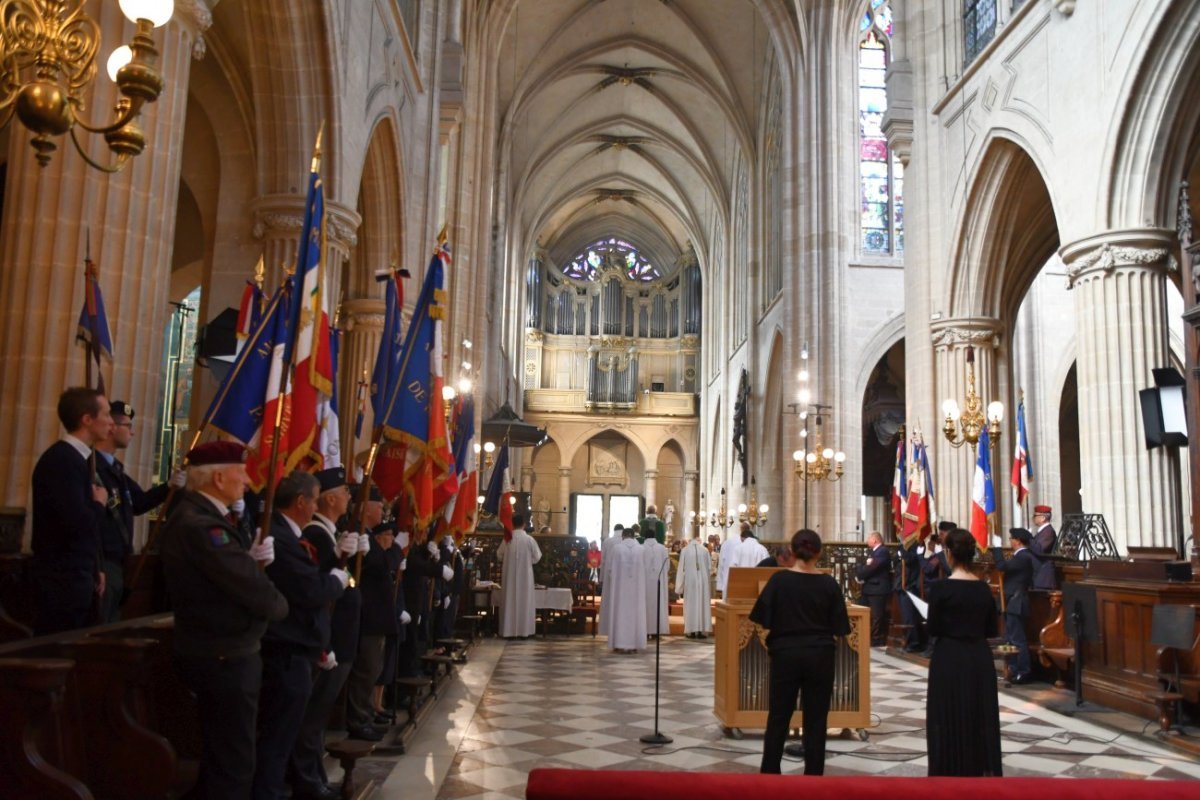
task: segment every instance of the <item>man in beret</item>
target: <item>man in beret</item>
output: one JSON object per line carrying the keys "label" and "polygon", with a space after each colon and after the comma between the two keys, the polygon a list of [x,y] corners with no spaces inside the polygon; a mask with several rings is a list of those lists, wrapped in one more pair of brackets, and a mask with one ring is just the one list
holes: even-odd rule
{"label": "man in beret", "polygon": [[[376,681],[380,677],[385,656],[385,638],[394,632],[394,600],[384,599],[393,597],[395,577],[379,566],[388,562],[388,556],[377,552],[377,548],[369,548],[364,558],[360,577],[363,600],[360,613],[360,631],[354,663],[346,684],[346,726],[350,738],[367,741],[382,741],[383,733],[374,727],[375,708],[373,698]],[[363,535],[368,539],[378,531],[394,536],[395,530],[391,523],[382,523],[383,505],[378,490],[372,485],[360,513]]]}
{"label": "man in beret", "polygon": [[1057,582],[1053,563],[1048,557],[1053,553],[1057,539],[1057,534],[1051,523],[1052,509],[1049,505],[1036,505],[1033,514],[1033,522],[1037,527],[1029,547],[1039,561],[1035,574],[1033,585],[1035,589],[1053,590],[1057,588]]}
{"label": "man in beret", "polygon": [[109,405],[113,423],[110,435],[95,444],[97,476],[108,491],[107,512],[101,522],[102,569],[105,575],[105,588],[101,609],[101,623],[109,623],[119,620],[122,597],[124,590],[124,563],[132,553],[134,517],[146,513],[162,504],[166,499],[171,487],[182,489],[186,482],[186,474],[182,469],[174,471],[169,481],[145,491],[126,471],[124,465],[116,455],[116,451],[127,449],[134,436],[133,426],[134,410],[126,401],[115,400]]}
{"label": "man in beret", "polygon": [[996,567],[1002,574],[1002,583],[1005,602],[1005,637],[1008,643],[1016,647],[1015,664],[1010,680],[1012,684],[1023,684],[1031,682],[1031,663],[1025,627],[1025,622],[1030,613],[1030,603],[1028,594],[1032,581],[1035,568],[1035,558],[1028,547],[1032,537],[1027,529],[1013,527],[1010,531],[1012,550],[1012,557],[1006,560],[1001,549],[997,547],[991,548]]}
{"label": "man in beret", "polygon": [[[328,628],[325,649],[321,656],[302,724],[291,758],[291,780],[294,798],[314,798],[318,800],[333,800],[340,794],[330,787],[323,763],[325,728],[338,695],[350,672],[358,646],[361,597],[358,588],[348,587],[329,612],[329,608],[321,609],[322,624]],[[350,500],[344,468],[337,467],[315,472],[320,490],[312,520],[303,530],[302,537],[315,551],[318,569],[327,575],[360,550],[366,554],[370,537],[350,532],[339,533],[337,523],[346,513]]]}
{"label": "man in beret", "polygon": [[57,405],[58,416],[66,433],[40,456],[32,475],[32,551],[31,568],[34,590],[34,634],[42,635],[81,628],[95,622],[97,602],[104,595],[105,577],[101,568],[100,530],[109,493],[95,481],[89,463],[94,445],[109,436],[112,426],[109,404],[104,395],[95,389],[76,387],[62,392]]}
{"label": "man in beret", "polygon": [[197,446],[188,454],[187,487],[170,513],[163,530],[161,556],[175,616],[174,649],[184,679],[197,697],[203,748],[196,796],[213,800],[249,796],[255,772],[255,739],[262,674],[260,643],[268,622],[282,620],[288,613],[288,603],[255,562],[270,563],[274,557],[273,541],[268,539],[252,548],[229,518],[229,507],[241,498],[249,481],[244,462],[246,450],[235,442],[211,442]]}
{"label": "man in beret", "polygon": [[253,794],[255,798],[286,798],[285,775],[289,759],[297,740],[313,685],[313,672],[327,644],[328,606],[342,595],[348,582],[348,572],[336,566],[328,572],[322,572],[311,552],[302,545],[302,532],[312,522],[320,492],[320,483],[312,474],[296,470],[281,479],[275,489],[270,534],[275,546],[275,560],[266,567],[266,574],[288,601],[289,611],[285,619],[270,623],[263,637],[263,681]]}

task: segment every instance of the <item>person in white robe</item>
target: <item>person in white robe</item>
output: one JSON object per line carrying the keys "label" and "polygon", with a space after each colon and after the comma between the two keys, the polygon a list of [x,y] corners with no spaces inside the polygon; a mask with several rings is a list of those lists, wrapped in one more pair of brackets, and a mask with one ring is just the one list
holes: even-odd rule
{"label": "person in white robe", "polygon": [[536,610],[535,605],[533,567],[541,558],[541,552],[536,540],[524,531],[524,517],[514,513],[511,539],[502,542],[497,551],[498,556],[502,561],[501,581],[502,587],[502,604],[500,609],[499,634],[504,638],[533,636],[536,630]]}
{"label": "person in white robe", "polygon": [[742,523],[741,532],[741,541],[738,546],[736,561],[731,566],[738,567],[756,567],[760,561],[769,557],[770,553],[765,546],[761,544],[754,535],[753,528],[747,523]]}
{"label": "person in white robe", "polygon": [[680,553],[675,586],[675,592],[683,598],[685,635],[689,638],[706,638],[712,628],[712,622],[710,580],[710,556],[705,546],[701,543],[698,530],[691,541]]}
{"label": "person in white robe", "polygon": [[606,591],[610,593],[608,639],[609,648],[617,652],[627,653],[646,649],[647,627],[645,594],[646,576],[642,547],[636,540],[634,530],[626,529],[619,543],[612,548],[611,555],[606,558],[606,563],[611,564]]}
{"label": "person in white robe", "polygon": [[601,594],[598,627],[598,634],[609,637],[611,628],[611,615],[608,611],[612,594],[610,590],[611,584],[610,580],[613,548],[621,542],[624,526],[618,523],[609,537],[604,540],[601,549],[601,565],[600,572]]}
{"label": "person in white robe", "polygon": [[740,544],[740,538],[731,535],[721,546],[719,560],[716,585],[717,590],[722,592],[722,598],[726,597],[726,593],[729,569],[733,566],[737,558],[737,550]]}
{"label": "person in white robe", "polygon": [[666,565],[669,561],[669,552],[665,546],[652,537],[647,537],[642,547],[646,578],[645,592],[646,606],[647,631],[650,636],[661,634],[666,635],[670,633],[668,592],[669,586],[669,569]]}

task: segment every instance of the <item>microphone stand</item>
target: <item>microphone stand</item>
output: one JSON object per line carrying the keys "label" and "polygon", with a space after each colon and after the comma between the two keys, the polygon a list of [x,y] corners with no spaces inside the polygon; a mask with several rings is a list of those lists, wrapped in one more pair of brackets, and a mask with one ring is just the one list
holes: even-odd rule
{"label": "microphone stand", "polygon": [[640,737],[641,742],[653,745],[663,745],[672,743],[673,739],[659,731],[659,701],[661,646],[661,596],[663,573],[670,561],[669,553],[662,566],[656,584],[656,612],[655,616],[656,632],[655,640],[656,644],[655,661],[655,701],[654,732]]}

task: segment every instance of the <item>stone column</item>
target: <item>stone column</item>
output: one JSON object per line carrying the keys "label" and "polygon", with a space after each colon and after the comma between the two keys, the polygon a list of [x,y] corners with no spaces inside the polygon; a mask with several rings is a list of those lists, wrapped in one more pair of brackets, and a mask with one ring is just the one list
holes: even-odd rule
{"label": "stone column", "polygon": [[[369,394],[371,374],[378,351],[384,323],[385,301],[374,298],[345,300],[339,308],[340,323],[343,330],[339,369],[341,376],[338,387],[342,449],[345,463],[352,463],[355,455],[369,448],[374,424],[374,418]],[[361,438],[354,440],[355,419],[361,403],[365,406]],[[358,388],[359,381],[367,383],[361,394]]]}
{"label": "stone column", "polygon": [[[75,344],[76,323],[84,298],[84,259],[90,234],[90,253],[97,266],[114,344],[114,363],[102,368],[109,395],[127,401],[137,410],[141,433],[124,457],[129,472],[145,482],[150,477],[155,441],[151,431],[163,391],[161,369],[163,334],[169,315],[169,286],[190,69],[193,53],[202,54],[199,37],[212,22],[206,5],[181,1],[171,22],[151,34],[159,50],[164,89],[157,102],[143,109],[139,122],[146,135],[146,149],[121,172],[111,176],[88,166],[64,136],[48,167],[39,167],[29,142],[32,135],[14,119],[10,127],[0,252],[0,417],[7,421],[0,428],[0,482],[5,506],[28,507],[30,476],[37,457],[62,433],[56,414],[56,401],[63,388],[85,382],[84,351]],[[107,119],[118,95],[115,85],[104,75],[104,59],[116,46],[130,40],[133,30],[116,3],[89,2],[85,10],[99,24],[101,37],[98,74],[86,92],[84,119],[95,124]],[[103,163],[113,160],[101,136],[78,131],[91,158]]]}
{"label": "stone column", "polygon": [[521,491],[527,493],[532,491],[534,471],[532,465],[526,465],[521,467],[520,476],[520,481]]}
{"label": "stone column", "polygon": [[1174,233],[1153,228],[1106,232],[1068,245],[1061,250],[1075,298],[1082,500],[1084,513],[1102,513],[1121,552],[1129,546],[1176,546],[1180,524],[1181,503],[1177,455],[1164,448],[1146,449],[1137,390],[1154,387],[1151,369],[1170,366],[1166,293],[1169,273],[1177,270]]}
{"label": "stone column", "polygon": [[656,504],[656,497],[658,469],[647,469],[644,473],[645,478],[644,489],[645,502],[647,507]]}
{"label": "stone column", "polygon": [[[965,406],[967,390],[967,346],[974,348],[975,389],[980,398],[985,412],[988,403],[999,398],[996,375],[995,350],[1000,331],[999,321],[992,318],[947,318],[933,324],[932,333],[935,362],[937,419],[921,421],[925,443],[931,446],[931,467],[935,482],[935,503],[939,517],[957,522],[965,528],[969,522],[976,453],[971,446],[952,447],[941,432],[944,417],[941,410],[942,402],[953,398],[961,407]],[[1002,441],[1007,440],[1004,435],[991,451],[993,476],[1004,474]],[[998,488],[996,530],[1001,530],[1000,514],[1003,496]],[[911,424],[907,435],[913,434]],[[1006,408],[1006,424],[1009,415]]]}
{"label": "stone column", "polygon": [[687,532],[684,536],[685,541],[691,538],[695,530],[690,512],[695,512],[698,516],[701,512],[697,498],[697,492],[699,473],[695,471],[683,471],[683,485],[684,493],[683,504],[676,509],[676,518],[674,523],[677,530]]}
{"label": "stone column", "polygon": [[[558,471],[559,481],[559,500],[558,507],[566,511],[569,516],[572,476],[573,469],[569,466],[559,467]],[[569,529],[569,519],[565,527]],[[566,530],[568,534],[571,532]]]}

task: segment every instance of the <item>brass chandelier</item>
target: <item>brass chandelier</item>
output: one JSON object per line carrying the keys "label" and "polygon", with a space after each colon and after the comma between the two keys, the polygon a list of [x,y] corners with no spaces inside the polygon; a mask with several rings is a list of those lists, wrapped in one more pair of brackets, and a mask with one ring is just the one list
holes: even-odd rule
{"label": "brass chandelier", "polygon": [[1003,419],[1004,407],[1000,401],[993,401],[987,407],[986,417],[983,408],[983,402],[976,390],[974,364],[974,347],[969,345],[966,349],[967,389],[964,406],[960,409],[958,402],[952,398],[945,400],[943,404],[944,422],[942,430],[948,442],[956,448],[968,443],[974,449],[986,424],[990,445],[995,448],[1001,431],[1000,426]]}
{"label": "brass chandelier", "polygon": [[[121,93],[110,123],[93,125],[80,117],[86,109],[85,93],[97,73],[96,59],[100,45],[100,25],[83,11],[84,0],[0,0],[0,61],[4,67],[0,92],[0,127],[8,125],[14,114],[34,136],[31,141],[39,165],[47,166],[58,147],[55,138],[69,133],[75,148],[90,166],[108,173],[118,172],[145,149],[145,133],[136,122],[145,104],[155,102],[163,90],[163,79],[156,65],[159,54],[150,35],[153,29],[166,24],[174,13],[174,0],[119,0],[121,10],[137,27],[130,44],[116,49],[107,61],[107,71]],[[102,164],[89,157],[80,142],[78,129],[102,135],[116,160],[111,164]]]}

